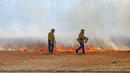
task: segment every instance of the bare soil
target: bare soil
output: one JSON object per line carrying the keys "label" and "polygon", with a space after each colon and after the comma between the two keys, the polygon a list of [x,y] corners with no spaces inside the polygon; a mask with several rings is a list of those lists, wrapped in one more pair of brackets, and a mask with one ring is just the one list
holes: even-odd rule
{"label": "bare soil", "polygon": [[0,71],[130,71],[130,52],[96,52],[83,54],[67,53],[58,53],[50,54],[38,52],[2,52],[1,50],[0,55]]}

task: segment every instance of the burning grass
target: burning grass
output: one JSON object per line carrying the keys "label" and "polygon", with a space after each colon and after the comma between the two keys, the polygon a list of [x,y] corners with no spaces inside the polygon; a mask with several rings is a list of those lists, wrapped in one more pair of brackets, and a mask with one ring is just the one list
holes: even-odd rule
{"label": "burning grass", "polygon": [[[35,40],[28,38],[24,39],[26,38],[20,39],[22,38],[18,39],[9,39],[5,38],[7,39],[0,39],[1,40],[0,43],[0,50],[3,51],[11,51],[26,52],[40,52],[44,53],[48,52],[48,48],[47,44],[45,44],[44,40],[39,38],[38,40],[38,38],[34,38]],[[109,44],[106,44],[102,41],[104,40],[98,39],[97,40],[95,39],[92,40],[90,40],[85,47],[85,52],[98,52],[113,51],[129,51],[130,49],[123,48],[121,47],[119,48],[114,46],[114,47],[113,49],[113,44],[110,44],[110,41]],[[80,46],[78,45],[74,44],[72,48],[72,46],[66,46],[68,47],[64,46],[60,45],[61,44],[56,44],[55,49],[54,47],[54,52],[60,52],[60,53],[62,52],[75,53],[75,49],[76,49]],[[78,51],[81,52],[81,50]],[[119,40],[118,38],[117,40]],[[113,41],[112,43],[114,43]],[[127,47],[126,45],[125,47]]]}
{"label": "burning grass", "polygon": [[[15,49],[13,50],[9,50],[8,47],[2,49],[5,49],[2,51],[0,51],[0,71],[4,71],[2,70],[9,71],[24,71],[22,70],[29,71],[27,70],[32,71],[59,71],[57,70],[64,71],[101,71],[130,71],[130,54],[128,50],[124,51],[120,49],[111,49],[113,48],[107,49],[103,49],[93,46],[85,46],[85,50],[86,54],[82,55],[83,54],[75,54],[75,49],[79,48],[77,47],[79,46],[71,47],[64,47],[57,44],[54,49],[54,54],[48,54],[48,49],[47,45],[43,45],[39,43],[40,44],[29,46],[27,45],[23,47],[24,46],[15,47]],[[83,50],[78,51],[81,53],[82,51]]]}
{"label": "burning grass", "polygon": [[[85,52],[102,52],[115,51],[128,51],[128,50],[114,49],[102,49],[95,47],[89,46],[85,46]],[[75,53],[75,50],[79,47],[73,47],[75,48],[69,47],[62,47],[58,44],[57,44],[54,49],[54,52],[58,52],[61,53],[66,52],[71,53]],[[32,49],[24,48],[19,48],[14,51],[23,52],[41,52],[45,53],[48,52],[48,48],[36,48]],[[82,51],[82,49],[78,51],[81,53]]]}

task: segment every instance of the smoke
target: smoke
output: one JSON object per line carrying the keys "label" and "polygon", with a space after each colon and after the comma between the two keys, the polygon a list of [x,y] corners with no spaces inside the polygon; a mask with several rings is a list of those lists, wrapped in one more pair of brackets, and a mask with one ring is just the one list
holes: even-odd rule
{"label": "smoke", "polygon": [[[113,37],[120,37],[124,36],[124,34],[128,36],[124,31],[122,27],[120,26],[125,26],[129,31],[128,27],[129,29],[129,6],[124,4],[129,2],[128,0],[124,1],[126,0],[104,0],[99,1],[95,0],[81,0],[77,6],[75,8],[71,9],[68,11],[62,14],[60,18],[59,19],[61,24],[68,27],[69,28],[68,33],[68,34],[72,34],[70,36],[78,35],[77,33],[81,32],[80,31],[80,29],[84,28],[86,31],[86,35],[95,41],[95,44],[96,46],[99,46],[103,48],[110,48],[114,49],[120,47],[120,45],[117,45],[117,42],[115,42],[110,38]],[[126,24],[121,24],[118,19],[120,14],[121,16],[121,22],[123,19],[123,23],[128,23]],[[99,40],[99,39],[103,41],[101,43]],[[123,6],[126,9],[122,9]],[[91,42],[90,45],[94,43]],[[119,15],[116,14],[120,13],[119,14]],[[96,40],[93,39],[97,38],[96,39]],[[122,42],[121,42],[122,44],[124,43]],[[89,40],[91,41],[93,40]],[[125,13],[126,12],[128,13]],[[96,41],[97,40],[99,41]]]}
{"label": "smoke", "polygon": [[6,37],[10,38],[19,37],[44,37],[43,33],[44,34],[48,34],[42,29],[45,29],[48,33],[48,30],[51,25],[48,23],[50,22],[49,18],[50,18],[49,16],[50,12],[48,4],[49,1],[37,0],[11,0],[13,1],[7,0],[2,0],[1,3],[1,10],[0,17],[1,15],[0,19],[1,19],[0,23],[1,27],[0,26],[1,30],[1,34],[0,32],[1,36],[0,37]]}
{"label": "smoke", "polygon": [[124,31],[125,29],[125,31],[129,36],[130,32],[129,29],[130,31],[129,27],[130,29],[130,13],[129,15],[130,9],[130,2],[128,3],[124,6],[124,7],[120,9],[119,16],[119,20],[121,25],[122,25]]}
{"label": "smoke", "polygon": [[[100,47],[101,48],[115,48],[113,49],[120,47],[117,42],[121,41],[116,41],[116,42],[112,40],[112,37],[116,37],[129,36],[130,18],[130,13],[129,15],[130,7],[130,1],[128,0],[99,0],[101,1],[95,0],[65,0],[67,1],[61,0],[12,0],[13,1],[7,0],[1,0],[0,5],[0,11],[1,9],[0,18],[0,26],[1,24],[0,31],[0,37],[14,38],[19,37],[27,37],[31,38],[38,37],[43,38],[46,43],[47,41],[47,35],[51,28],[56,28],[56,31],[55,36],[57,41],[61,43],[61,44],[74,46],[78,43],[76,40],[81,29],[84,28],[86,31],[85,35],[90,38],[88,44],[91,45],[93,44]],[[122,44],[126,46],[123,42],[119,43]]]}

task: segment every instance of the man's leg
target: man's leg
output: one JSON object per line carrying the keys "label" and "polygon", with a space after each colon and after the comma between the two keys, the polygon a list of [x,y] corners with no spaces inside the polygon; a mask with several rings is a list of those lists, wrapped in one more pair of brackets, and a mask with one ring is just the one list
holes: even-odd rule
{"label": "man's leg", "polygon": [[49,54],[51,51],[51,45],[49,39],[48,41],[48,48]]}
{"label": "man's leg", "polygon": [[76,53],[78,53],[78,49],[79,51],[82,47],[81,48],[81,44],[80,42],[80,46],[77,50],[76,48]]}
{"label": "man's leg", "polygon": [[51,43],[51,53],[53,53],[54,46],[54,42],[52,45]]}
{"label": "man's leg", "polygon": [[81,43],[82,51],[82,53],[85,53],[84,48],[84,43]]}

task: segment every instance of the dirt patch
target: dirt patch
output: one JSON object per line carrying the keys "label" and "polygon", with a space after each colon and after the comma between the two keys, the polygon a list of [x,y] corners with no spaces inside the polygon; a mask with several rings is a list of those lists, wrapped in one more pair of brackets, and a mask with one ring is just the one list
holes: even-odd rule
{"label": "dirt patch", "polygon": [[29,71],[130,71],[130,53],[126,52],[105,52],[91,53],[87,53],[83,55],[79,55],[72,53],[56,53],[51,55],[43,53],[25,52],[0,52],[0,70],[13,71],[19,71],[23,70],[27,71],[31,70]]}

